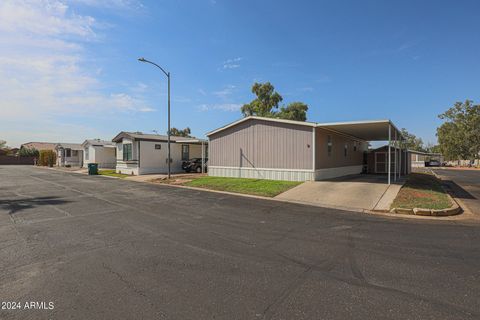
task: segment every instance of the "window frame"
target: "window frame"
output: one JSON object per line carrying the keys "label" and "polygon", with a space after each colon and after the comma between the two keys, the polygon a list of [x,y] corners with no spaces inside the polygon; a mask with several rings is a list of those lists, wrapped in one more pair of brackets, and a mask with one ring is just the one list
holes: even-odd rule
{"label": "window frame", "polygon": [[65,148],[65,157],[70,157],[72,156],[71,153],[72,150],[69,148]]}
{"label": "window frame", "polygon": [[[190,145],[186,144],[182,144],[181,147],[181,157],[182,161],[188,161],[190,157],[190,152],[189,154],[190,149]],[[187,151],[185,153],[184,150],[185,146]],[[186,154],[186,158],[185,156]]]}
{"label": "window frame", "polygon": [[132,143],[126,143],[122,145],[123,159],[123,161],[131,161],[133,160]]}

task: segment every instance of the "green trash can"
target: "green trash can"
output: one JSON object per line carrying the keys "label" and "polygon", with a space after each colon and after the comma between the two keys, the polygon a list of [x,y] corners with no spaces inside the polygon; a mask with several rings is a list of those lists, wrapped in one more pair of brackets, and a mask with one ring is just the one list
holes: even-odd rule
{"label": "green trash can", "polygon": [[96,163],[89,163],[88,166],[88,174],[91,175],[98,175],[98,164]]}

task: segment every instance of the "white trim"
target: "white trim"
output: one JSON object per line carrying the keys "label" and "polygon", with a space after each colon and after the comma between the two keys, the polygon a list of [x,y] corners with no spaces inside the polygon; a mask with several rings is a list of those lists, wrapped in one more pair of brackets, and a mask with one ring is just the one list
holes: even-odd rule
{"label": "white trim", "polygon": [[322,180],[335,178],[344,176],[349,175],[359,174],[361,173],[363,169],[363,165],[355,165],[353,166],[348,166],[329,168],[315,170],[315,180]]}
{"label": "white trim", "polygon": [[303,172],[314,172],[314,170],[310,169],[296,169],[276,168],[266,168],[246,167],[242,167],[222,166],[210,166],[207,168],[213,168],[232,169],[252,170],[254,170],[281,171]]}
{"label": "white trim", "polygon": [[272,180],[299,181],[309,181],[314,180],[315,176],[314,170],[303,170],[281,169],[273,169],[269,168],[267,169],[243,167],[226,167],[212,166],[208,168],[208,175],[211,176],[245,178],[265,179]]}

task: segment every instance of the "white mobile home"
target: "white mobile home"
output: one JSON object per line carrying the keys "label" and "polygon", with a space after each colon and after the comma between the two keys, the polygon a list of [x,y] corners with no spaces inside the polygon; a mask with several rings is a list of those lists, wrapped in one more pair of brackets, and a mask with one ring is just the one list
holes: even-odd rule
{"label": "white mobile home", "polygon": [[57,166],[68,166],[81,167],[83,164],[83,148],[81,144],[67,143],[58,143],[55,148],[57,155],[57,160],[56,162]]}
{"label": "white mobile home", "polygon": [[91,140],[86,140],[82,143],[83,151],[83,166],[87,168],[89,163],[97,163],[99,168],[104,168],[115,169],[116,163],[116,144],[110,141],[105,141],[97,139],[93,139]]}
{"label": "white mobile home", "polygon": [[[159,173],[168,173],[168,152],[167,135],[145,134],[138,132],[120,132],[112,141],[116,143],[116,172],[119,173],[137,175]],[[190,138],[171,136],[171,173],[182,173],[182,162],[194,158],[200,158],[202,155],[202,141],[194,138]]]}

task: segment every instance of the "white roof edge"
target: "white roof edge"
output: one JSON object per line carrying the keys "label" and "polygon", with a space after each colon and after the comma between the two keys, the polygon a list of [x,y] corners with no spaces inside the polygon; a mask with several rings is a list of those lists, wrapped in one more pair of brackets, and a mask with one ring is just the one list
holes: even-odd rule
{"label": "white roof edge", "polygon": [[321,127],[324,126],[329,126],[344,125],[363,124],[368,124],[373,123],[371,124],[378,123],[389,123],[400,135],[402,138],[401,132],[390,119],[383,119],[381,120],[373,120],[353,121],[340,122],[324,123],[317,123],[317,126]]}
{"label": "white roof edge", "polygon": [[281,123],[285,123],[299,125],[314,127],[318,124],[314,122],[299,121],[293,120],[289,120],[276,118],[272,118],[255,116],[249,116],[238,120],[219,128],[214,130],[207,133],[206,132],[206,136],[209,136],[218,132],[219,132],[236,125],[245,121],[253,119],[262,120]]}
{"label": "white roof edge", "polygon": [[415,150],[407,149],[407,151],[411,153],[415,153],[427,155],[435,155],[442,156],[442,154],[440,153],[432,153],[419,151]]}
{"label": "white roof edge", "polygon": [[209,140],[205,139],[200,139],[196,138],[198,139],[181,140],[177,140],[174,142],[181,143],[191,143],[206,142]]}
{"label": "white roof edge", "polygon": [[351,121],[336,122],[324,123],[317,123],[317,126],[328,126],[343,125],[360,124],[379,123],[387,123],[391,122],[390,120],[386,119],[382,119],[380,120],[371,120]]}
{"label": "white roof edge", "polygon": [[387,123],[391,125],[401,136],[401,131],[394,125],[392,121],[388,119],[374,120],[353,121],[337,122],[324,123],[308,122],[301,121],[272,118],[253,116],[249,116],[244,118],[243,118],[207,133],[206,132],[206,136],[209,136],[218,132],[222,131],[226,129],[234,126],[245,121],[252,119],[262,120],[274,122],[285,123],[314,127],[325,127],[329,126],[350,125],[359,124],[382,123]]}

